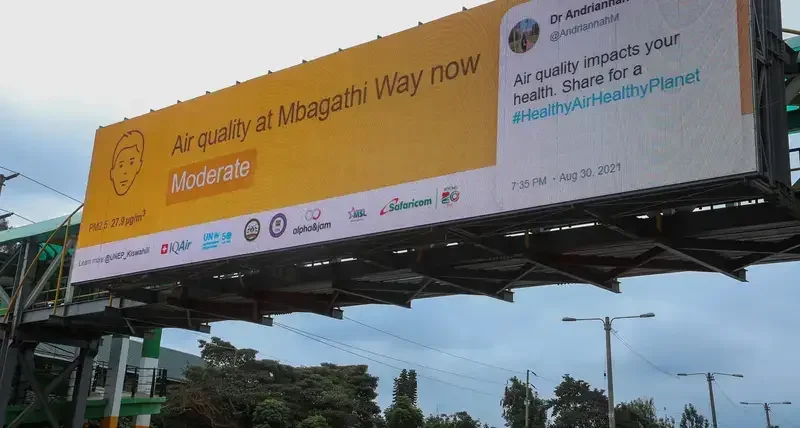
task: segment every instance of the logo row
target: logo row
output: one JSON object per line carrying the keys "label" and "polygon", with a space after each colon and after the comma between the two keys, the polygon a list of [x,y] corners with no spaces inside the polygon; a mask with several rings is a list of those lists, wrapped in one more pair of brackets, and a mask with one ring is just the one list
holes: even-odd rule
{"label": "logo row", "polygon": [[[292,229],[293,235],[301,235],[305,233],[318,232],[332,228],[332,222],[322,220],[322,209],[314,208],[306,211],[303,218],[306,222]],[[379,212],[379,216],[384,216],[394,212],[403,211],[434,206],[433,198],[429,198],[405,200],[395,197],[388,202]],[[268,225],[269,234],[274,238],[279,238],[286,232],[288,224],[287,217],[282,213],[277,213],[271,219]],[[460,200],[460,192],[457,186],[448,186],[440,193],[440,202],[442,206],[451,206]],[[261,233],[261,223],[257,218],[252,218],[246,224],[244,230],[244,239],[249,242],[255,241]],[[366,209],[353,207],[347,212],[349,222],[355,223],[366,219],[368,215]]]}
{"label": "logo row", "polygon": [[[295,235],[321,232],[332,228],[332,223],[323,218],[323,212],[319,207],[306,210],[300,224],[292,229],[291,233]],[[409,200],[394,197],[378,211],[378,216],[385,216],[397,212],[434,206],[434,200],[430,198],[417,199],[413,198]],[[202,237],[201,251],[213,250],[231,244],[234,239],[233,231],[205,232]],[[109,254],[105,256],[81,261],[79,266],[106,263],[138,257],[150,253],[150,246],[139,249]],[[197,246],[189,239],[161,243],[160,252],[161,256],[177,256]],[[269,235],[273,238],[279,238],[286,233],[289,223],[285,214],[279,213],[272,216],[267,226]],[[244,225],[243,238],[248,242],[252,242],[260,237],[262,229],[262,223],[256,218],[252,218]],[[460,193],[457,186],[445,187],[439,196],[439,201],[442,206],[451,206],[460,200]],[[347,212],[349,222],[354,223],[365,220],[368,216],[366,209],[353,207]]]}

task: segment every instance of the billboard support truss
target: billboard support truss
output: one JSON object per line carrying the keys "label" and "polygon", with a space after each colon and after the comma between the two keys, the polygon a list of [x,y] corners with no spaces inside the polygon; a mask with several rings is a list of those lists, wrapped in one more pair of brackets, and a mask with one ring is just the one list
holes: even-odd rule
{"label": "billboard support truss", "polygon": [[751,21],[752,47],[754,54],[755,111],[757,144],[762,166],[772,188],[791,188],[790,168],[786,158],[789,148],[787,128],[785,74],[790,65],[796,67],[797,55],[783,40],[782,33],[780,0],[749,0],[753,17]]}

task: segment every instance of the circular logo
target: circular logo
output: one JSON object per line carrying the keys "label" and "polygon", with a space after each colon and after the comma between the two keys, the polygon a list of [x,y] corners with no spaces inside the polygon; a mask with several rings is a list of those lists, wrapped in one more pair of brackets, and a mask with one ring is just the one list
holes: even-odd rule
{"label": "circular logo", "polygon": [[313,209],[307,210],[305,214],[305,220],[307,221],[311,221],[318,220],[321,216],[321,211],[318,207]]}
{"label": "circular logo", "polygon": [[460,198],[460,192],[458,191],[453,191],[450,195],[449,197],[452,203],[453,202],[457,202]]}
{"label": "circular logo", "polygon": [[538,40],[540,33],[540,29],[539,24],[533,19],[527,18],[522,20],[513,27],[510,32],[508,41],[510,49],[517,54],[521,54],[531,50]]}
{"label": "circular logo", "polygon": [[249,220],[246,224],[244,230],[244,237],[246,241],[251,242],[255,240],[259,236],[260,232],[260,221],[254,218]]}
{"label": "circular logo", "polygon": [[285,231],[287,227],[287,220],[285,214],[279,213],[272,217],[270,222],[269,229],[270,234],[273,238],[277,238],[281,236]]}

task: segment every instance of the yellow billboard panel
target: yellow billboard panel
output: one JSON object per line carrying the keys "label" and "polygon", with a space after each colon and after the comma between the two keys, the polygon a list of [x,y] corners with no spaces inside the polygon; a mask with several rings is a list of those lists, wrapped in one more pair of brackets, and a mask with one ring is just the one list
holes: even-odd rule
{"label": "yellow billboard panel", "polygon": [[[498,35],[501,16],[519,0],[494,2],[256,79],[155,112],[97,130],[83,222],[90,225],[81,232],[79,247],[91,246],[246,214],[341,196],[412,181],[490,166],[495,164],[497,128],[493,119],[497,113]],[[140,221],[113,221],[139,215]]]}
{"label": "yellow billboard panel", "polygon": [[740,0],[601,0],[499,0],[488,4],[142,116],[97,130],[73,282],[82,282],[322,243],[405,229],[691,183],[758,174],[754,132],[752,70],[747,29],[749,4]]}

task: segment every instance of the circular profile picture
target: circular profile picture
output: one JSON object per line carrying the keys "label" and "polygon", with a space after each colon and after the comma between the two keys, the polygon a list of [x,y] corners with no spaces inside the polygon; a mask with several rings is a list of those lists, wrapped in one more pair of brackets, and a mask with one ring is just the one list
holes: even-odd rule
{"label": "circular profile picture", "polygon": [[279,213],[272,217],[269,226],[269,232],[273,238],[277,238],[281,236],[285,231],[287,227],[287,220],[285,214]]}
{"label": "circular profile picture", "polygon": [[260,228],[261,226],[259,220],[255,219],[251,219],[246,223],[244,231],[244,237],[248,242],[252,242],[257,238],[260,233]]}
{"label": "circular profile picture", "polygon": [[540,26],[534,19],[526,18],[519,22],[511,29],[508,40],[510,49],[517,54],[521,54],[531,50],[538,40],[540,33]]}

